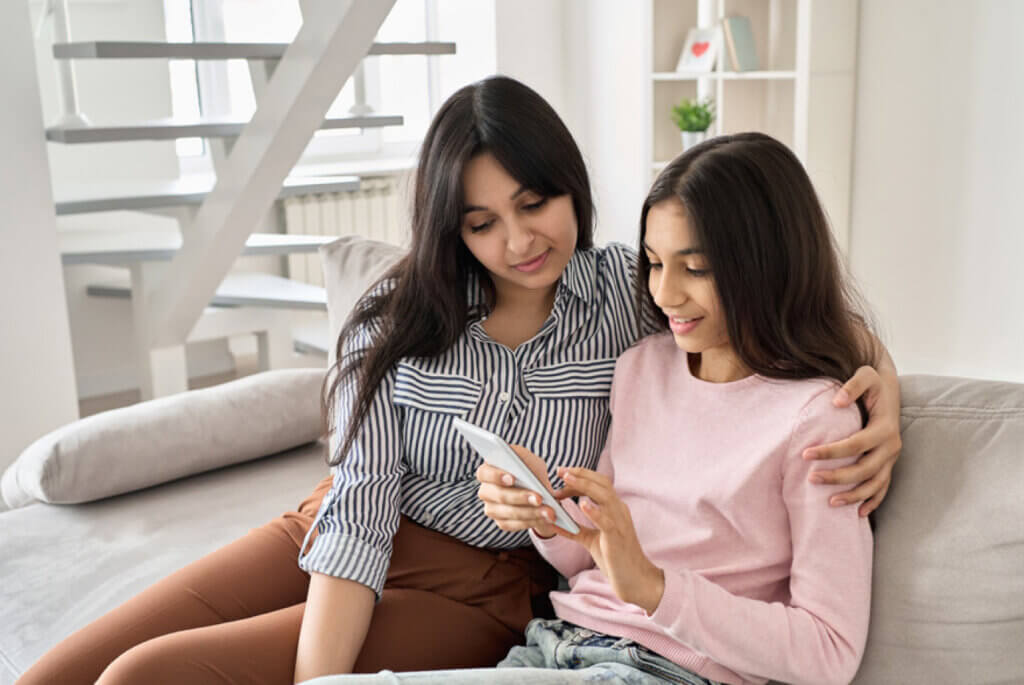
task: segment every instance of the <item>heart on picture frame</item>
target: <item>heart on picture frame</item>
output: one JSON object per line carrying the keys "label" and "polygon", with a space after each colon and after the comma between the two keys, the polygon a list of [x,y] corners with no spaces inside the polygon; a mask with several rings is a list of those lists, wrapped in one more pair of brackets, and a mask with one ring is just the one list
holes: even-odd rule
{"label": "heart on picture frame", "polygon": [[710,46],[710,42],[697,42],[692,45],[691,50],[695,57],[699,57],[707,51]]}

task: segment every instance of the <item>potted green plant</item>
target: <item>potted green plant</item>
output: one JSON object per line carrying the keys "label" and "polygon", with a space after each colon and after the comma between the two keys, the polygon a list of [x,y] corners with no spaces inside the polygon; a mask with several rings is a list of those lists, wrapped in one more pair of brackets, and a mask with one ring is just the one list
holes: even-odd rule
{"label": "potted green plant", "polygon": [[708,129],[713,122],[715,116],[713,100],[709,97],[701,101],[684,99],[678,104],[672,107],[671,115],[675,123],[681,131],[682,145],[684,151],[690,147],[704,140]]}

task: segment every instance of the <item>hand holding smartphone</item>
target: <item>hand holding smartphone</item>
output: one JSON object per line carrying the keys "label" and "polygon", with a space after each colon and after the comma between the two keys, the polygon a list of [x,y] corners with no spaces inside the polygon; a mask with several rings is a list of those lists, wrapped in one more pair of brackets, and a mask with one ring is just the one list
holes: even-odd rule
{"label": "hand holding smartphone", "polygon": [[556,518],[554,524],[573,534],[579,533],[579,527],[545,486],[502,438],[491,432],[455,417],[453,425],[481,456],[486,462],[495,466],[515,477],[515,486],[536,492],[541,498],[543,503],[553,509]]}

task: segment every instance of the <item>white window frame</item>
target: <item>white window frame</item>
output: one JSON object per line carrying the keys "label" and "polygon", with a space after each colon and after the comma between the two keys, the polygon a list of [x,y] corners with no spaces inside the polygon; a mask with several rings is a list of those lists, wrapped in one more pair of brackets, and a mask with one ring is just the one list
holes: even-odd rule
{"label": "white window frame", "polygon": [[[418,147],[420,140],[383,142],[380,128],[369,128],[356,135],[322,134],[314,137],[296,166],[365,159],[412,156]],[[195,63],[201,112],[208,114],[226,113],[230,111],[230,100],[226,86],[230,79],[226,60],[204,60]],[[225,34],[220,3],[215,0],[189,0],[192,7],[193,33],[197,41],[224,42]],[[360,67],[363,72],[366,104],[375,110],[379,107],[381,74],[378,59],[372,57],[362,60]],[[427,81],[429,115],[433,116],[439,106],[440,68],[438,55],[427,55]],[[207,173],[213,169],[209,146],[205,146],[202,156],[178,156],[183,173]],[[425,5],[426,27],[426,41],[437,40],[438,13],[437,0],[423,0]]]}

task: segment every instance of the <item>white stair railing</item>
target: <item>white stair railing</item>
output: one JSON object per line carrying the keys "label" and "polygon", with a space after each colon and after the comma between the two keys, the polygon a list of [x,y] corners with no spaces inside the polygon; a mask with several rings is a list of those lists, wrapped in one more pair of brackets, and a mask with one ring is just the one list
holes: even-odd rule
{"label": "white stair railing", "polygon": [[239,136],[226,159],[215,187],[199,210],[185,245],[158,282],[150,284],[144,293],[148,322],[147,339],[153,348],[182,345],[254,228],[259,226],[273,202],[278,189],[323,120],[336,95],[370,47],[379,28],[394,4],[394,0],[352,0],[346,3],[329,0],[303,3],[304,19],[302,28],[283,56],[251,120]]}
{"label": "white stair railing", "polygon": [[[71,42],[67,25],[66,0],[47,0],[52,10],[63,106],[70,115],[46,132],[49,140],[67,144],[142,139],[164,139],[202,135],[210,146],[217,180],[212,187],[197,193],[184,188],[151,189],[62,203],[63,213],[111,208],[110,204],[174,216],[181,228],[181,246],[171,261],[137,260],[131,267],[131,293],[143,398],[186,390],[185,342],[235,329],[273,332],[266,326],[286,324],[286,311],[252,324],[238,311],[235,321],[215,325],[208,307],[252,232],[264,229],[274,234],[283,229],[270,209],[277,198],[290,195],[305,179],[285,180],[318,128],[400,125],[401,117],[372,114],[367,105],[361,69],[362,57],[378,54],[453,54],[456,46],[449,43],[373,43],[373,38],[394,4],[394,0],[300,0],[304,22],[292,44]],[[247,59],[257,108],[250,122],[206,118],[195,122],[164,121],[96,127],[76,118],[77,100],[70,60],[84,58],[158,58],[210,60]],[[357,95],[351,116],[326,120],[327,112],[347,78],[352,77]],[[350,180],[318,178],[317,189],[345,190]],[[255,316],[268,313],[258,306],[250,310]]]}
{"label": "white stair railing", "polygon": [[[55,67],[57,72],[59,109],[61,113],[55,124],[65,126],[89,126],[89,121],[79,110],[77,94],[72,63],[67,60],[56,60]],[[67,0],[45,0],[37,29],[37,37],[41,35],[46,20],[49,16],[53,16],[54,43],[71,43],[71,38]]]}

